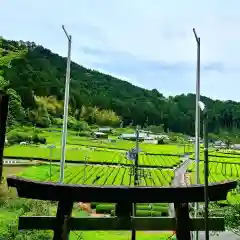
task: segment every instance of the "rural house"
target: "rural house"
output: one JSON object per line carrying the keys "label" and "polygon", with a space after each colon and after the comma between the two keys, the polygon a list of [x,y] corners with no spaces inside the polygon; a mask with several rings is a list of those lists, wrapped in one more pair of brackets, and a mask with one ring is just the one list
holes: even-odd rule
{"label": "rural house", "polygon": [[110,127],[100,127],[98,130],[98,132],[107,133],[111,133],[112,132],[112,128]]}

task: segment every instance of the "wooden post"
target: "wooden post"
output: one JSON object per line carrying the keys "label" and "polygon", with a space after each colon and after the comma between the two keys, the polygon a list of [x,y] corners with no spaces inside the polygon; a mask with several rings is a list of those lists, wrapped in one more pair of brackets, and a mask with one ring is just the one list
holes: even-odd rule
{"label": "wooden post", "polygon": [[69,236],[70,230],[68,226],[68,221],[70,217],[71,219],[72,210],[73,206],[73,202],[65,201],[61,200],[63,201],[59,201],[58,206],[56,218],[57,218],[57,222],[55,227],[53,240],[69,240]]}
{"label": "wooden post", "polygon": [[7,120],[8,108],[9,96],[7,95],[0,95],[0,185],[2,181],[3,169],[3,154],[5,141],[6,127]]}
{"label": "wooden post", "polygon": [[189,211],[188,204],[186,203],[174,203],[176,220],[176,234],[177,240],[191,240],[190,229],[190,224]]}

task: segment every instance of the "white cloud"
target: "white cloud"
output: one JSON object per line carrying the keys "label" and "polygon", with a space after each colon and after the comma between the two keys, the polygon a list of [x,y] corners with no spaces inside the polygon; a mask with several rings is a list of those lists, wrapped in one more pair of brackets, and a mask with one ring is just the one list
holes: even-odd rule
{"label": "white cloud", "polygon": [[[203,67],[209,65],[208,70],[202,67],[201,80],[201,90],[202,94],[216,98],[240,100],[238,91],[240,72],[238,57],[240,53],[240,34],[238,30],[240,26],[240,17],[239,12],[240,2],[236,0],[228,1],[222,0],[202,1],[192,0],[171,0],[167,1],[161,0],[107,0],[103,1],[91,0],[70,0],[66,3],[55,0],[50,1],[44,0],[38,2],[29,0],[21,1],[8,0],[3,3],[0,19],[1,23],[0,34],[10,39],[20,39],[34,41],[66,57],[66,40],[61,28],[62,23],[66,24],[67,29],[73,36],[73,59],[79,63],[92,68],[96,67],[117,76],[122,76],[133,83],[150,88],[157,88],[165,94],[177,94],[195,91],[196,44],[192,30],[194,26],[201,39],[201,63]],[[85,46],[116,54],[86,54],[83,50]],[[162,69],[159,65],[164,64],[172,67]],[[217,66],[222,66],[220,71]],[[175,70],[173,66],[179,66]]]}

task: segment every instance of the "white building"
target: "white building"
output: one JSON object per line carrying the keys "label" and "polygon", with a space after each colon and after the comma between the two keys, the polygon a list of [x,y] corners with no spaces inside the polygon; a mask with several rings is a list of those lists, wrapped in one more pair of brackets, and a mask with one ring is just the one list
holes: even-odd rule
{"label": "white building", "polygon": [[232,149],[236,150],[240,150],[240,144],[234,144],[230,146]]}
{"label": "white building", "polygon": [[108,133],[112,132],[112,128],[110,127],[101,127],[97,130],[99,131],[97,132]]}

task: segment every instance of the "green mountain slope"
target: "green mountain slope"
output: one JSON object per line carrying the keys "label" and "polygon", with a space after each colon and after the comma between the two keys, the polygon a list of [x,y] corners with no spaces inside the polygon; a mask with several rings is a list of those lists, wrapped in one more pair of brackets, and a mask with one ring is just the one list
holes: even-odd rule
{"label": "green mountain slope", "polygon": [[[148,90],[137,87],[125,81],[120,80],[108,75],[93,70],[87,69],[73,62],[71,68],[70,103],[73,112],[85,106],[95,106],[101,109],[111,109],[121,116],[125,124],[129,124],[132,120],[134,124],[142,124],[154,125],[164,124],[165,130],[194,134],[195,105],[195,98],[194,94],[182,95],[174,97],[166,98],[160,93],[156,89]],[[35,100],[34,95],[39,96],[56,96],[57,99],[63,100],[64,94],[66,59],[58,55],[53,53],[49,50],[30,42],[18,42],[1,39],[0,52],[0,60],[2,77],[10,82],[9,87],[17,92],[21,99],[21,103],[25,110],[34,108],[35,104]],[[237,131],[240,126],[240,104],[232,101],[225,102],[221,101],[215,101],[202,96],[202,100],[207,104],[210,111],[209,116],[209,128],[211,132],[226,131]],[[11,69],[5,67],[9,59],[13,59],[11,65]]]}

